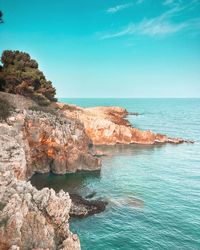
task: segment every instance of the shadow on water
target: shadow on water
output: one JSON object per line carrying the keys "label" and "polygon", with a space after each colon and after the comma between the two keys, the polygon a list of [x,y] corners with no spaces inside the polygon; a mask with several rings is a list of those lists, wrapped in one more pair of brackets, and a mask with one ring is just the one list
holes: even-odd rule
{"label": "shadow on water", "polygon": [[92,178],[93,179],[99,179],[100,177],[100,171],[89,172],[87,171],[82,171],[80,172],[67,174],[63,175],[59,175],[51,173],[42,174],[38,173],[37,173],[31,178],[31,182],[33,186],[40,190],[41,189],[45,187],[53,188],[56,192],[60,191],[62,189],[70,193],[79,193],[79,189],[87,188],[87,181]]}
{"label": "shadow on water", "polygon": [[[52,173],[40,174],[42,173],[37,173],[31,178],[31,182],[33,186],[40,190],[45,187],[52,188],[57,192],[62,189],[72,194],[78,194],[86,196],[90,195],[95,191],[88,188],[88,183],[94,180],[98,182],[101,180],[101,171],[94,171],[90,172],[86,171],[80,171],[80,172],[62,175],[57,175]],[[137,145],[139,144],[125,145],[118,144],[113,146],[94,146],[93,149],[102,151],[105,156],[102,157],[102,164],[104,164],[104,160],[108,158],[112,160],[112,157],[119,156],[134,156],[142,154],[151,154],[154,150],[158,150],[162,147],[165,147],[165,145],[158,144],[156,145]],[[96,189],[95,192],[99,192]]]}
{"label": "shadow on water", "polygon": [[[61,190],[61,189],[72,194],[77,194],[82,196],[88,199],[102,198],[102,194],[104,200],[108,202],[109,206],[116,209],[120,209],[124,207],[128,207],[142,210],[144,207],[144,201],[136,196],[132,191],[123,190],[123,196],[120,192],[118,195],[109,194],[110,187],[105,187],[102,183],[108,178],[112,179],[106,173],[105,169],[101,171],[94,171],[90,172],[86,171],[80,171],[80,172],[62,175],[58,175],[51,173],[42,174],[38,173],[31,178],[31,182],[33,186],[40,190],[45,187],[52,188],[57,192]],[[93,150],[101,151],[103,153],[102,160],[102,164],[104,169],[107,165],[109,159],[110,164],[108,166],[112,165],[115,157],[125,157],[130,156],[132,157],[140,155],[150,155],[156,151],[169,145],[158,144],[154,145],[139,145],[137,144],[125,145],[118,144],[113,146],[94,146]],[[104,190],[104,188],[108,188],[108,190]]]}
{"label": "shadow on water", "polygon": [[[161,148],[166,146],[168,144],[156,144],[152,145],[138,144],[130,144],[128,145],[118,144],[116,145],[102,145],[94,146],[93,149],[101,151],[106,157],[119,156],[133,156],[142,154],[146,153],[147,155],[148,153],[150,154],[156,150],[158,150]],[[174,146],[176,146],[175,144]]]}

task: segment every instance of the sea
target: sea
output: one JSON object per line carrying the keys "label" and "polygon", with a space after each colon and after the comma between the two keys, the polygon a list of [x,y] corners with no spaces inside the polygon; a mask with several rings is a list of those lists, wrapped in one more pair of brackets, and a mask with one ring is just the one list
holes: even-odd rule
{"label": "sea", "polygon": [[58,101],[86,107],[99,106],[118,106],[126,108],[130,112],[139,112],[139,116],[129,115],[127,118],[133,126],[143,130],[152,130],[153,132],[166,134],[171,137],[179,137],[194,140],[194,144],[186,143],[175,145],[171,144],[157,145],[130,145],[100,146],[96,148],[105,152],[106,156],[102,157],[102,166],[100,172],[82,172],[74,174],[67,174],[62,176],[51,174],[35,174],[31,181],[37,188],[50,187],[57,191],[61,189],[84,196],[94,193],[94,198],[106,200],[108,204],[104,212],[81,219],[70,218],[70,227],[71,231],[78,234],[80,239],[82,250],[180,250],[200,250],[200,244],[200,99],[75,99],[63,98]]}

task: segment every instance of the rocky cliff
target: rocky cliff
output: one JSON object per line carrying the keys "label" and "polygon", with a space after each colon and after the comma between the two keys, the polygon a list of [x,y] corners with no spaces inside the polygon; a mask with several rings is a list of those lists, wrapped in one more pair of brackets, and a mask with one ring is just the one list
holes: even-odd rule
{"label": "rocky cliff", "polygon": [[[89,140],[84,131],[83,125],[76,121],[59,118],[53,115],[38,111],[21,111],[8,118],[7,122],[12,130],[13,140],[13,147],[16,147],[15,136],[21,135],[21,140],[20,145],[22,153],[26,158],[26,163],[20,163],[18,168],[17,166],[15,171],[19,171],[21,175],[25,175],[27,178],[32,176],[34,172],[39,172],[43,173],[51,171],[58,174],[63,174],[71,172],[75,172],[78,170],[98,170],[100,167],[100,159],[93,156],[89,151],[88,144],[89,146]],[[7,126],[4,123],[1,127],[1,131],[5,134],[9,131]],[[21,171],[20,168],[26,164],[25,170]],[[23,159],[20,155],[18,159]],[[16,162],[15,158],[14,162]]]}
{"label": "rocky cliff", "polygon": [[31,176],[33,172],[47,172],[51,171],[58,174],[63,174],[71,172],[75,172],[78,170],[96,170],[100,169],[101,160],[91,155],[89,151],[89,139],[85,132],[82,124],[75,120],[71,120],[55,116],[48,113],[32,111],[28,111],[22,119],[23,125],[23,131],[28,145],[27,156],[29,157],[28,164],[29,175]]}
{"label": "rocky cliff", "polygon": [[56,249],[71,250],[81,249],[78,236],[71,233],[69,229],[69,214],[80,217],[99,212],[105,209],[106,203],[92,201],[91,203],[77,196],[70,198],[68,193],[61,191],[58,193],[50,189],[46,188],[39,191],[26,181],[36,172],[47,172],[51,171],[58,174],[62,174],[79,170],[96,170],[100,169],[101,161],[90,152],[89,143],[112,145],[118,143],[128,144],[133,143],[151,144],[158,143],[180,143],[185,141],[182,139],[171,139],[164,135],[155,134],[150,131],[142,131],[133,127],[125,118],[128,113],[125,109],[116,107],[107,107],[85,108],[57,103],[53,103],[48,108],[44,109],[40,107],[33,101],[22,96],[9,94],[0,92],[0,98],[9,102],[14,108],[9,117],[4,122],[0,122],[0,250],[13,249],[48,249],[52,250]]}
{"label": "rocky cliff", "polygon": [[[32,176],[35,172],[39,172],[43,173],[51,171],[58,174],[63,174],[71,172],[75,172],[78,170],[96,170],[100,169],[101,162],[99,158],[93,156],[90,152],[89,148],[90,140],[85,131],[83,124],[79,121],[75,119],[68,119],[55,111],[57,110],[37,110],[23,109],[23,105],[26,106],[27,102],[26,98],[9,94],[3,93],[4,99],[6,94],[6,100],[10,102],[16,109],[9,118],[8,117],[6,122],[0,124],[1,128],[1,135],[5,135],[9,133],[13,138],[13,147],[17,146],[16,139],[17,137],[18,143],[21,148],[21,154],[24,154],[26,162],[18,164],[20,167],[16,167],[16,171],[19,170],[20,174],[28,178]],[[22,174],[21,168],[25,165],[24,169]],[[18,159],[23,159],[20,155]],[[15,98],[16,106],[13,101]],[[13,162],[17,162],[16,158]],[[6,141],[5,144],[9,144]],[[19,139],[19,134],[20,136],[20,142]]]}
{"label": "rocky cliff", "polygon": [[46,188],[39,191],[26,181],[27,177],[27,158],[24,134],[21,128],[22,124],[16,124],[12,126],[2,122],[0,125],[0,250],[15,249],[66,249],[80,249],[80,244],[77,235],[73,235],[69,230],[69,225],[68,221],[71,202],[69,195],[61,191],[57,194],[51,189]]}
{"label": "rocky cliff", "polygon": [[3,173],[1,168],[0,177],[0,250],[15,249],[51,249],[76,250],[80,249],[80,245],[78,236],[71,233],[69,229],[69,213],[71,205],[71,201],[69,195],[61,191],[57,194],[51,189],[46,188],[40,191],[36,190],[29,182],[18,180],[13,176],[12,171],[5,170]]}
{"label": "rocky cliff", "polygon": [[75,118],[79,120],[84,124],[85,130],[88,136],[91,140],[94,145],[112,145],[120,143],[121,144],[129,144],[133,143],[140,144],[170,143],[181,143],[187,141],[181,138],[170,138],[166,135],[153,133],[151,130],[143,131],[139,129],[135,128],[125,119],[129,112],[126,109],[118,107],[103,107],[83,108],[72,105],[65,105],[57,102],[57,106],[61,109],[64,115],[69,118]]}
{"label": "rocky cliff", "polygon": [[[56,249],[71,250],[81,249],[78,236],[71,233],[69,229],[69,216],[72,203],[68,193],[61,191],[57,194],[51,189],[45,188],[40,191],[33,187],[27,180],[36,172],[48,172],[61,173],[74,172],[78,170],[95,170],[100,168],[100,160],[92,155],[89,150],[89,146],[90,140],[86,134],[83,126],[79,121],[62,117],[58,114],[47,112],[24,109],[24,107],[30,107],[33,103],[22,96],[18,96],[4,93],[0,93],[0,97],[10,102],[15,109],[6,121],[0,122],[0,250],[13,249],[48,249],[52,250]],[[73,215],[78,214],[73,209]],[[80,210],[76,202],[77,209]]]}

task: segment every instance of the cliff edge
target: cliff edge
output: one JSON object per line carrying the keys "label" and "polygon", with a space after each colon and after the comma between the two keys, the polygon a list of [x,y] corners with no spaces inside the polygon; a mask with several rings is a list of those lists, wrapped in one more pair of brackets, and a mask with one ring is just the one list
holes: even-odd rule
{"label": "cliff edge", "polygon": [[[69,227],[69,218],[72,202],[69,194],[62,191],[58,193],[51,189],[45,188],[40,191],[33,187],[28,180],[34,173],[39,172],[43,173],[51,171],[58,174],[62,174],[72,172],[79,170],[98,170],[101,164],[100,159],[94,156],[90,153],[89,146],[90,140],[85,132],[83,125],[79,121],[72,119],[67,119],[49,110],[41,110],[33,101],[22,96],[5,93],[0,93],[0,98],[5,103],[12,106],[12,110],[9,115],[5,120],[0,122],[0,250],[15,249],[51,249],[76,250],[80,249],[80,243],[77,235],[70,232]],[[73,210],[75,216],[78,212]],[[34,104],[34,109],[30,107]]]}
{"label": "cliff edge", "polygon": [[68,194],[62,191],[56,194],[54,190],[46,188],[39,191],[30,184],[27,180],[27,158],[26,151],[24,147],[24,136],[22,130],[18,130],[21,126],[11,126],[5,123],[0,123],[0,249],[3,250],[11,249],[15,250],[22,249],[60,249],[67,250],[72,249],[76,250],[80,249],[80,243],[77,235],[73,235],[69,229],[69,215],[71,204],[71,200]]}
{"label": "cliff edge", "polygon": [[84,108],[73,105],[67,105],[60,103],[55,104],[60,108],[65,116],[69,118],[73,118],[77,119],[84,124],[85,129],[86,133],[91,140],[94,145],[104,145],[127,144],[133,144],[131,143],[140,144],[145,144],[168,143],[172,143],[176,144],[186,142],[192,142],[181,138],[171,138],[166,135],[153,133],[151,130],[145,131],[133,127],[125,117],[129,114],[126,109],[119,107],[100,107]]}

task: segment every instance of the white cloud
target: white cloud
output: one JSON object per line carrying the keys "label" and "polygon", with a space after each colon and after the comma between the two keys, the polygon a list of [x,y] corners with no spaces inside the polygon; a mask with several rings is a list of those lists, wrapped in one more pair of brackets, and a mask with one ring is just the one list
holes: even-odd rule
{"label": "white cloud", "polygon": [[108,9],[107,8],[107,13],[115,13],[124,9],[131,7],[133,4],[134,3],[126,3],[128,4],[117,5]]}
{"label": "white cloud", "polygon": [[155,37],[156,36],[161,36],[178,32],[178,31],[182,30],[187,27],[188,27],[188,24],[184,22],[179,24],[174,24],[166,22],[157,22],[157,20],[149,19],[144,19],[141,23],[134,25],[136,24],[129,24],[129,26],[119,31],[114,33],[110,33],[104,34],[101,36],[101,39],[106,39],[118,37],[135,34],[146,35]]}
{"label": "white cloud", "polygon": [[141,22],[137,23],[131,23],[120,30],[116,32],[112,32],[101,34],[100,39],[106,39],[119,37],[136,34],[143,35],[154,36],[152,37],[158,36],[162,36],[179,32],[180,31],[186,29],[190,30],[193,29],[199,29],[200,27],[200,18],[192,19],[185,21],[177,23],[172,22],[171,19],[174,16],[179,14],[183,9],[182,7],[177,6],[173,8],[154,18],[149,18],[151,19],[144,18]]}
{"label": "white cloud", "polygon": [[163,3],[163,5],[170,5],[174,3],[174,0],[165,0]]}
{"label": "white cloud", "polygon": [[[184,4],[182,0],[166,0],[162,3],[172,7],[159,16],[152,18],[143,18],[140,22],[136,23],[130,23],[119,30],[115,31],[105,32],[97,35],[102,39],[106,39],[119,37],[131,35],[135,34],[137,35],[158,36],[162,36],[179,32],[183,30],[192,30],[198,32],[200,31],[200,18],[191,18],[187,20],[180,22],[174,22],[174,18],[182,14],[186,11],[190,11],[197,7],[200,3],[200,0],[192,0]],[[132,5],[131,3],[123,5],[119,5],[110,9],[109,12],[114,13],[122,9],[127,8]],[[138,0],[134,3],[137,4],[144,2],[144,0]]]}
{"label": "white cloud", "polygon": [[195,6],[193,5],[198,5],[200,2],[199,0],[192,0],[185,2],[182,0],[163,0],[163,5],[166,6],[173,6],[171,7],[176,6],[180,6],[184,7],[183,6],[187,7],[191,7],[192,5]]}
{"label": "white cloud", "polygon": [[187,27],[187,23],[172,24],[172,23],[166,21],[162,21],[151,19],[149,20],[145,20],[141,23],[140,24],[138,28],[138,32],[145,35],[154,36],[158,36],[175,33]]}
{"label": "white cloud", "polygon": [[132,34],[133,33],[135,29],[135,25],[133,24],[131,24],[129,25],[118,32],[113,33],[109,33],[103,34],[99,37],[102,39],[107,39],[117,37],[119,37]]}
{"label": "white cloud", "polygon": [[130,8],[131,7],[135,4],[141,4],[145,1],[143,0],[138,0],[134,2],[130,2],[125,4],[117,5],[113,7],[108,8],[106,11],[108,13],[109,13],[113,14],[118,12],[124,9]]}

